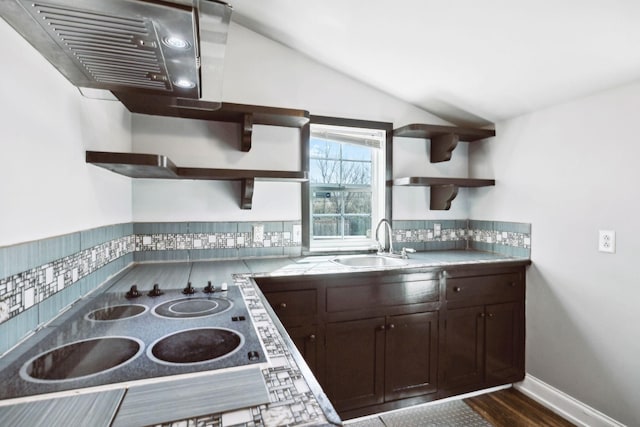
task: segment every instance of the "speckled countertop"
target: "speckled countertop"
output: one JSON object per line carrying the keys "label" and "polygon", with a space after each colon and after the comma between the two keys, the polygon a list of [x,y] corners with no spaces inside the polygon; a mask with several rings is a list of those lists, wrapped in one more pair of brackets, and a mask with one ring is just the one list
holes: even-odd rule
{"label": "speckled countertop", "polygon": [[[341,421],[324,393],[255,283],[251,277],[329,274],[395,269],[428,268],[493,263],[530,263],[528,259],[508,257],[492,253],[473,251],[437,251],[411,254],[403,266],[354,268],[332,262],[335,256],[312,256],[296,258],[260,258],[240,260],[214,261],[187,263],[164,263],[162,269],[184,269],[186,264],[195,270],[204,266],[215,269],[217,282],[228,282],[237,286],[241,290],[252,320],[270,362],[261,369],[269,396],[269,402],[258,406],[157,424],[162,426],[245,427],[294,425],[340,425]],[[30,405],[29,412],[50,411],[46,399],[35,402],[26,402],[21,405]],[[114,411],[110,417],[116,417],[118,396],[114,398],[113,391],[102,393],[114,402],[105,412]],[[3,407],[0,404],[0,421]]]}
{"label": "speckled countertop", "polygon": [[247,259],[243,261],[255,277],[266,276],[279,277],[277,276],[349,273],[379,270],[389,270],[454,266],[494,263],[529,263],[528,259],[524,258],[512,257],[494,253],[468,250],[451,250],[449,251],[441,251],[421,252],[409,254],[408,259],[398,260],[407,263],[399,266],[375,267],[350,267],[334,262],[336,258],[358,257],[362,255],[325,255],[294,258]]}

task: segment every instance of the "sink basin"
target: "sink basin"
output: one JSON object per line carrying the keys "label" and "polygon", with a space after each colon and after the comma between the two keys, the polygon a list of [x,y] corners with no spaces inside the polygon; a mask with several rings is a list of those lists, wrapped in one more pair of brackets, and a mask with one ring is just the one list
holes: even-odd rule
{"label": "sink basin", "polygon": [[407,261],[402,259],[378,255],[358,255],[354,256],[344,256],[335,258],[330,261],[340,265],[357,268],[370,267],[395,267],[407,265]]}

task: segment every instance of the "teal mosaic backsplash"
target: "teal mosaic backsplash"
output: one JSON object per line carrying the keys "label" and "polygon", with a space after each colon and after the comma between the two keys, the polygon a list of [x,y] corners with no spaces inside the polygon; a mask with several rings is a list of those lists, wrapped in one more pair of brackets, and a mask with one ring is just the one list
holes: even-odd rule
{"label": "teal mosaic backsplash", "polygon": [[415,249],[419,251],[463,249],[472,249],[498,253],[503,255],[529,258],[531,249],[531,224],[510,222],[467,220],[413,220],[409,221],[393,221],[394,247],[398,249],[406,247]]}
{"label": "teal mosaic backsplash", "polygon": [[[112,225],[51,238],[0,248],[0,354],[4,353],[30,332],[53,319],[66,307],[93,290],[133,262],[154,261],[187,261],[211,259],[233,259],[257,257],[300,256],[302,252],[298,223],[284,221],[260,222],[264,230],[261,239],[253,239],[253,223],[231,222],[134,223]],[[508,256],[530,257],[531,239],[531,224],[467,220],[419,220],[415,221],[393,221],[394,249],[412,248],[420,251],[462,249],[473,249],[500,253]]]}

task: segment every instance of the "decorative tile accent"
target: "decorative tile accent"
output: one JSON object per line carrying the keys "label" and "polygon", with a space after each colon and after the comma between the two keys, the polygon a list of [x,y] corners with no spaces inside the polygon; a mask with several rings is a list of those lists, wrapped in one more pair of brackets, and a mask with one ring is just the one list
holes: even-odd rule
{"label": "decorative tile accent", "polygon": [[[467,220],[434,220],[418,221],[393,221],[393,227],[394,231],[393,238],[395,248],[402,246],[422,250],[473,249],[498,253],[509,256],[530,257],[531,243],[531,225],[526,223]],[[440,224],[440,233],[436,231],[436,224]]]}
{"label": "decorative tile accent", "polygon": [[34,305],[40,303],[108,264],[125,255],[134,251],[133,236],[124,236],[75,253],[56,260],[4,278],[0,280],[0,301],[9,307],[9,318],[14,317]]}
{"label": "decorative tile accent", "polygon": [[469,228],[467,232],[468,248],[473,249],[489,251],[511,256],[530,257],[531,249],[531,224],[493,221],[481,221],[471,220],[469,223]]}

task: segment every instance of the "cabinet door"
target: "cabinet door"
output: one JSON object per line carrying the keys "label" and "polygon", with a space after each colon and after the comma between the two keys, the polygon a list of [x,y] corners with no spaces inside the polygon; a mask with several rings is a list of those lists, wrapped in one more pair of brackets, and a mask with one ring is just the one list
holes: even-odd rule
{"label": "cabinet door", "polygon": [[304,325],[306,326],[290,327],[286,330],[309,367],[318,380],[320,380],[318,373],[318,333],[316,325]]}
{"label": "cabinet door", "polygon": [[524,374],[524,333],[523,329],[524,321],[524,311],[519,303],[505,303],[486,306],[485,311],[486,315],[485,319],[486,373],[486,379],[489,385],[512,382],[522,378]]}
{"label": "cabinet door", "polygon": [[438,324],[438,312],[428,312],[405,315],[390,316],[387,321],[386,329],[385,386],[385,401],[393,400],[427,394],[437,391],[437,362]]}
{"label": "cabinet door", "polygon": [[325,353],[326,367],[323,388],[336,409],[342,411],[375,404],[382,403],[384,396],[384,329],[385,321],[383,317],[333,323],[327,323]]}
{"label": "cabinet door", "polygon": [[317,307],[317,291],[314,289],[305,289],[301,290],[265,291],[264,294],[274,311],[285,327],[295,326],[316,323]]}
{"label": "cabinet door", "polygon": [[444,385],[446,389],[454,389],[460,387],[468,387],[475,384],[479,385],[483,384],[484,348],[484,306],[447,310],[445,324],[445,346],[443,351]]}

